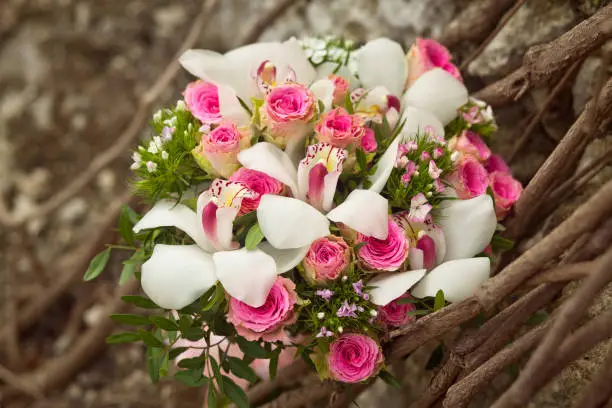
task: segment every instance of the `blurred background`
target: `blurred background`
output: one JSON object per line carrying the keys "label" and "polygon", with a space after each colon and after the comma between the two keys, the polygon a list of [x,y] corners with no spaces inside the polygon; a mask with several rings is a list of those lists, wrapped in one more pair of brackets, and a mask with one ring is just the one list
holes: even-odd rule
{"label": "blurred background", "polygon": [[[187,39],[199,48],[226,51],[247,41],[279,40],[306,34],[335,34],[362,41],[386,35],[409,47],[417,36],[438,38],[448,45],[460,65],[493,30],[498,20],[515,2],[499,0],[499,14],[492,24],[470,36],[452,36],[452,26],[467,23],[456,20],[459,13],[469,8],[476,9],[482,0],[322,0],[300,1],[272,0],[223,0],[202,16],[202,0],[0,0],[0,385],[0,407],[99,407],[203,407],[203,391],[188,389],[170,380],[152,386],[146,372],[144,350],[140,345],[105,346],[104,338],[115,329],[107,317],[109,310],[121,310],[116,282],[121,268],[121,252],[116,250],[106,272],[93,283],[80,281],[91,257],[117,238],[114,230],[120,203],[137,204],[128,191],[130,152],[138,137],[149,136],[146,119],[158,107],[175,101],[191,78],[174,65],[175,55]],[[493,148],[510,162],[517,178],[526,183],[571,125],[601,79],[610,75],[611,48],[609,44],[577,66],[552,101],[545,102],[551,89],[535,90],[515,104],[495,112],[501,127]],[[462,71],[469,89],[473,92],[520,67],[525,51],[533,44],[550,41],[596,11],[607,1],[579,0],[527,0],[490,44]],[[605,353],[605,344],[572,365],[538,397],[535,407],[566,406]],[[426,351],[403,367],[403,393],[377,385],[358,400],[362,408],[406,406],[402,401],[426,385],[430,377],[411,378],[411,365],[428,358]],[[610,149],[610,134],[589,146],[582,160],[586,164]],[[525,128],[546,102],[546,112],[538,119],[523,146],[516,145]],[[584,188],[594,188],[611,175],[609,167]],[[571,204],[550,217],[549,228],[573,208]],[[509,371],[493,387],[504,387],[513,376]],[[122,293],[136,293],[138,287],[126,285]],[[477,404],[487,406],[486,394]],[[610,292],[602,301],[612,303]]]}

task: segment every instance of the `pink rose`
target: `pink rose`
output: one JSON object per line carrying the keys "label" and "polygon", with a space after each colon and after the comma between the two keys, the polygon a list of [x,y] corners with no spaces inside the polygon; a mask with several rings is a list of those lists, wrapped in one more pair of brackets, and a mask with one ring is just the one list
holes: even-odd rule
{"label": "pink rose", "polygon": [[366,132],[364,120],[359,115],[350,115],[343,107],[338,107],[323,115],[323,116],[315,128],[316,134],[319,141],[324,143],[328,143],[336,147],[343,148],[359,143],[364,136]]}
{"label": "pink rose", "polygon": [[343,77],[338,75],[330,74],[329,79],[333,82],[334,86],[333,99],[333,103],[337,105],[343,105],[349,88],[349,81]]}
{"label": "pink rose", "polygon": [[238,215],[243,215],[249,212],[256,210],[259,204],[261,197],[266,194],[270,194],[281,195],[284,190],[284,184],[276,179],[262,172],[255,170],[247,169],[243,167],[235,171],[229,179],[231,181],[240,182],[247,186],[251,190],[257,194],[257,198],[244,198],[242,201],[240,210]]}
{"label": "pink rose", "polygon": [[505,173],[511,174],[511,171],[509,167],[500,155],[492,154],[489,158],[486,165],[486,170],[490,173],[499,171]]}
{"label": "pink rose", "polygon": [[486,169],[475,157],[468,155],[462,158],[457,164],[456,170],[449,177],[450,184],[455,188],[457,195],[460,199],[470,199],[485,194],[488,186],[488,175]]}
{"label": "pink rose", "polygon": [[503,219],[509,212],[513,204],[519,199],[523,189],[521,183],[515,179],[508,173],[499,171],[498,171],[489,174],[489,185],[493,193],[495,206],[495,210],[498,220]]}
{"label": "pink rose", "polygon": [[378,309],[378,321],[387,327],[400,327],[405,325],[411,321],[415,321],[415,316],[408,315],[407,313],[411,311],[416,310],[416,306],[412,303],[397,303],[401,299],[409,298],[412,296],[405,294],[396,299],[384,306]]}
{"label": "pink rose", "polygon": [[337,279],[348,267],[351,259],[350,249],[346,242],[340,237],[331,235],[316,240],[312,243],[304,259],[304,267],[307,279],[312,282],[324,282]]}
{"label": "pink rose", "polygon": [[199,80],[189,84],[186,88],[183,94],[188,109],[193,115],[195,117],[204,123],[219,123],[222,117],[220,113],[218,92],[217,85]]}
{"label": "pink rose", "polygon": [[374,270],[387,271],[396,271],[402,266],[408,255],[408,243],[402,229],[389,217],[388,226],[388,235],[386,240],[380,240],[373,237],[368,237],[360,233],[357,236],[357,242],[360,243],[366,243],[357,251],[357,255],[366,267]]}
{"label": "pink rose", "polygon": [[364,151],[368,153],[376,152],[377,148],[377,142],[375,136],[375,132],[370,128],[366,128],[365,133],[362,139],[361,140],[361,146]]}
{"label": "pink rose", "polygon": [[200,167],[208,173],[212,175],[228,178],[240,167],[237,156],[241,149],[241,145],[244,138],[234,124],[221,124],[209,133],[203,135],[200,143],[192,152],[193,156]]}
{"label": "pink rose", "polygon": [[328,356],[328,365],[331,378],[335,380],[347,383],[355,383],[363,381],[369,378],[377,373],[381,366],[383,361],[383,354],[377,342],[372,338],[362,334],[352,333],[348,333],[342,335],[331,344]]}
{"label": "pink rose", "polygon": [[451,61],[452,57],[449,51],[441,44],[434,40],[428,39],[417,38],[416,44],[412,46],[407,55],[407,62],[409,70],[408,82],[407,85],[409,86],[417,80],[424,73],[434,68],[440,68],[446,71],[459,80],[462,80],[461,75],[457,67]]}
{"label": "pink rose", "polygon": [[316,104],[316,99],[314,95],[306,86],[296,83],[288,83],[272,88],[265,98],[264,103],[261,109],[262,125],[267,126],[267,132],[265,136],[273,143],[277,144],[280,148],[285,148],[290,139],[301,140],[310,129],[308,123],[314,115]]}
{"label": "pink rose", "polygon": [[451,150],[455,150],[465,154],[468,154],[473,156],[482,162],[487,161],[491,155],[491,151],[487,145],[477,133],[465,129],[459,136],[452,141],[449,147]]}
{"label": "pink rose", "polygon": [[297,296],[295,290],[295,284],[289,279],[279,276],[276,280],[269,293],[265,302],[262,306],[256,308],[248,305],[230,296],[229,303],[228,320],[234,325],[239,335],[251,341],[262,339],[267,342],[282,340],[287,337],[283,330],[286,326],[293,324],[297,319],[297,315],[293,309],[297,301]]}

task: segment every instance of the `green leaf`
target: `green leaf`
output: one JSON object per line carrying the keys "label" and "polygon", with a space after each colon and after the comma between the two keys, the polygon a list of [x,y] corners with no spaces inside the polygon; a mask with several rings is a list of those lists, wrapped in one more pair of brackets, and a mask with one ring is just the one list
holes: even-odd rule
{"label": "green leaf", "polygon": [[235,228],[236,227],[250,225],[254,224],[257,220],[256,211],[252,211],[236,218],[233,224]]}
{"label": "green leaf", "polygon": [[217,406],[217,397],[216,390],[213,384],[211,383],[208,388],[208,407],[212,408],[216,408]]}
{"label": "green leaf", "polygon": [[270,360],[269,367],[269,371],[270,379],[274,380],[276,377],[277,372],[278,368],[280,351],[282,351],[280,347],[275,350]]}
{"label": "green leaf", "polygon": [[491,242],[492,249],[497,252],[498,251],[506,251],[512,249],[514,246],[514,241],[503,237],[500,235],[494,235]]}
{"label": "green leaf", "polygon": [[414,310],[407,312],[406,316],[421,316],[429,314],[431,312],[428,310]]}
{"label": "green leaf", "polygon": [[123,265],[120,276],[119,280],[119,284],[120,286],[126,283],[134,274],[137,268],[137,264],[133,263],[128,263],[124,262]]}
{"label": "green leaf", "polygon": [[188,347],[175,347],[170,349],[168,355],[169,355],[169,359],[172,360],[176,359],[178,356],[189,349]]}
{"label": "green leaf", "polygon": [[440,365],[444,356],[444,349],[441,343],[432,353],[426,365],[426,370],[432,370]]}
{"label": "green leaf", "polygon": [[319,114],[323,114],[325,110],[325,106],[322,100],[319,99],[317,102],[317,105]]}
{"label": "green leaf", "polygon": [[190,387],[201,387],[205,385],[209,382],[208,378],[203,376],[200,370],[183,370],[175,372],[174,376],[175,379]]}
{"label": "green leaf", "polygon": [[143,342],[150,347],[155,348],[164,348],[164,346],[163,342],[156,337],[151,333],[147,331],[143,330],[138,330],[138,332]]}
{"label": "green leaf", "polygon": [[415,298],[411,297],[404,297],[406,298],[401,298],[397,300],[396,299],[396,304],[400,305],[405,304],[416,304],[420,303],[420,299]]}
{"label": "green leaf", "polygon": [[123,324],[137,326],[144,326],[152,324],[147,317],[139,315],[131,314],[114,314],[109,317],[113,320],[118,323]]}
{"label": "green leaf", "polygon": [[119,220],[119,232],[121,236],[129,245],[133,246],[135,245],[134,238],[133,225],[132,218],[130,212],[131,209],[127,206],[123,205],[121,209],[121,212]]}
{"label": "green leaf", "polygon": [[241,350],[245,355],[250,356],[254,358],[261,358],[265,359],[269,358],[269,354],[260,344],[256,342],[248,341],[242,337],[238,337],[236,342]]}
{"label": "green leaf", "polygon": [[124,332],[111,335],[106,338],[106,344],[116,344],[132,342],[140,341],[141,337],[138,333],[132,332]]}
{"label": "green leaf", "polygon": [[163,330],[170,331],[177,331],[178,329],[178,324],[175,322],[165,317],[161,316],[150,316],[149,319],[156,326]]}
{"label": "green leaf", "polygon": [[246,380],[252,383],[256,382],[258,379],[258,377],[250,366],[240,359],[231,356],[227,358],[229,363],[230,371],[238,377]]}
{"label": "green leaf", "polygon": [[358,147],[355,151],[358,165],[359,165],[360,172],[364,175],[367,170],[367,159],[364,150]]}
{"label": "green leaf", "polygon": [[379,375],[380,378],[386,383],[397,389],[401,389],[402,387],[400,383],[392,374],[385,370],[382,370]]}
{"label": "green leaf", "polygon": [[196,357],[192,358],[184,359],[179,362],[178,365],[180,368],[195,369],[200,369],[204,367],[205,363],[205,357],[203,356],[199,356],[201,357]]}
{"label": "green leaf", "polygon": [[191,327],[184,330],[181,330],[182,337],[188,340],[192,341],[196,341],[201,339],[205,335],[205,331],[200,327]]}
{"label": "green leaf", "polygon": [[439,289],[441,290],[438,290],[435,296],[434,305],[434,311],[436,311],[442,309],[445,305],[445,298],[443,290]]}
{"label": "green leaf", "polygon": [[246,393],[230,378],[226,376],[222,376],[222,384],[223,392],[229,397],[231,401],[235,403],[238,408],[249,408],[250,406]]}
{"label": "green leaf", "polygon": [[107,248],[95,256],[91,261],[88,268],[83,277],[84,281],[90,281],[94,279],[99,276],[106,266],[109,260],[110,256],[111,248]]}
{"label": "green leaf", "polygon": [[213,356],[209,356],[209,361],[216,381],[222,392],[224,392],[222,380],[222,376],[219,365]]}
{"label": "green leaf", "polygon": [[147,309],[158,309],[159,307],[153,302],[149,299],[136,295],[126,295],[121,298],[124,302],[135,306],[140,308]]}
{"label": "green leaf", "polygon": [[208,303],[202,308],[203,311],[207,311],[210,310],[216,305],[223,300],[225,296],[225,292],[222,287],[221,285],[216,285],[214,288],[215,292],[214,296],[210,299]]}
{"label": "green leaf", "polygon": [[259,243],[263,240],[264,236],[262,232],[258,223],[255,223],[249,230],[247,234],[245,242],[245,246],[248,250],[252,250],[256,248]]}
{"label": "green leaf", "polygon": [[534,326],[539,324],[545,321],[549,316],[547,312],[543,311],[538,311],[532,315],[526,322],[525,324],[527,325]]}
{"label": "green leaf", "polygon": [[147,366],[147,370],[151,379],[152,383],[156,383],[159,381],[160,375],[161,360],[165,354],[164,350],[157,348],[147,348],[146,355]]}

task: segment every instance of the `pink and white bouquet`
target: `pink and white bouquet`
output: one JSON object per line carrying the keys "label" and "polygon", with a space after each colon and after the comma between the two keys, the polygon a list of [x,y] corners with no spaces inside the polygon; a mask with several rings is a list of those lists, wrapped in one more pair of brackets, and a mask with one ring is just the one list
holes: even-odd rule
{"label": "pink and white bouquet", "polygon": [[[383,348],[390,330],[411,324],[418,317],[470,296],[489,275],[499,221],[507,215],[522,189],[502,159],[491,152],[486,141],[497,128],[489,105],[471,98],[448,51],[434,40],[418,39],[406,54],[399,44],[383,37],[360,46],[337,38],[310,39],[254,44],[222,54],[207,50],[188,50],[179,61],[197,79],[185,87],[182,101],[153,115],[154,135],[133,153],[134,187],[153,207],[141,217],[126,207],[120,222],[120,232],[135,254],[125,262],[123,282],[135,272],[147,297],[127,296],[126,302],[159,311],[156,316],[113,315],[118,322],[149,326],[148,330],[115,334],[109,342],[145,341],[153,379],[170,371],[169,360],[178,359],[177,378],[193,386],[208,384],[237,401],[243,397],[233,379],[258,380],[253,368],[260,359],[270,359],[270,374],[274,375],[282,350],[289,348],[313,365],[321,377],[349,383],[366,381],[386,369]],[[231,353],[228,346],[236,344],[242,353]]]}

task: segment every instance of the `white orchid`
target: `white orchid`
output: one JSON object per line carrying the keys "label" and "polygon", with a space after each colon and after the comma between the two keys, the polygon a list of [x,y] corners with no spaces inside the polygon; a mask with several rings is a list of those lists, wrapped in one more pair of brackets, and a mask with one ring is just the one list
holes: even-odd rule
{"label": "white orchid", "polygon": [[189,304],[198,298],[219,280],[230,295],[256,308],[263,304],[278,274],[285,272],[296,266],[305,255],[294,251],[284,251],[281,258],[277,259],[260,248],[254,250],[238,249],[238,244],[233,242],[232,227],[243,198],[252,197],[253,193],[241,184],[217,179],[198,199],[196,212],[184,205],[165,200],[157,203],[134,227],[134,231],[138,233],[142,230],[163,227],[175,227],[185,232],[194,241],[196,245],[155,245],[151,258],[142,265],[142,287],[146,294],[159,306],[169,309],[179,309]]}
{"label": "white orchid", "polygon": [[446,301],[455,302],[471,296],[476,288],[490,276],[490,260],[486,257],[473,257],[483,251],[491,240],[497,225],[493,202],[490,196],[483,195],[469,200],[445,200],[441,206],[438,220],[444,236],[443,244],[439,244],[440,240],[436,239],[436,266],[429,272],[424,269],[419,269],[380,275],[371,280],[368,285],[376,287],[370,292],[373,303],[383,306],[394,300],[413,287],[411,293],[417,297],[435,296],[439,289],[444,291]]}

